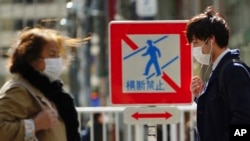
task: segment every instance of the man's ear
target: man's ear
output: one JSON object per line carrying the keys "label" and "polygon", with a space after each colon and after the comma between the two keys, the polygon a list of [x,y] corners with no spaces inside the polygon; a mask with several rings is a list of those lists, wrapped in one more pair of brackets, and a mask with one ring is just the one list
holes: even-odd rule
{"label": "man's ear", "polygon": [[215,35],[211,36],[210,43],[213,44],[215,43],[215,36],[213,36]]}

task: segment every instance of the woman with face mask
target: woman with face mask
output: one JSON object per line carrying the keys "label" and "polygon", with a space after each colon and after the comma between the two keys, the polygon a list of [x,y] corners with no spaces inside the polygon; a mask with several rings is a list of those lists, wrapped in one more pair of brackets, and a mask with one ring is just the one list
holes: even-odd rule
{"label": "woman with face mask", "polygon": [[0,137],[6,141],[80,141],[79,126],[76,109],[71,95],[67,93],[63,90],[63,86],[59,78],[62,71],[62,59],[64,46],[74,46],[83,40],[77,39],[72,39],[64,37],[53,30],[41,28],[34,28],[22,31],[18,40],[14,47],[13,52],[10,57],[9,66],[10,73],[14,76],[4,84],[0,91]]}
{"label": "woman with face mask", "polygon": [[[231,136],[232,138],[234,132],[230,132],[230,128],[236,125],[250,125],[250,78],[248,72],[248,68],[245,64],[237,62],[233,62],[233,60],[240,60],[239,49],[228,49],[229,33],[229,27],[223,16],[215,11],[212,7],[208,7],[205,12],[197,15],[190,19],[188,23],[187,22],[186,34],[188,41],[191,45],[193,50],[193,55],[197,62],[201,64],[201,68],[204,65],[212,65],[212,72],[209,79],[206,83],[198,76],[194,76],[191,81],[191,90],[195,98],[195,102],[197,103],[197,121],[198,137],[199,141],[229,141]],[[224,91],[222,91],[220,82],[224,84]],[[235,140],[241,140],[241,138]]]}

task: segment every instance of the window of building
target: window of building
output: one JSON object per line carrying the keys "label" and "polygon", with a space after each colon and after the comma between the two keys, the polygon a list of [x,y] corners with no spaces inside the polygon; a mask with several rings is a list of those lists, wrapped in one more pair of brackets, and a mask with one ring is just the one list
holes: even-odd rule
{"label": "window of building", "polygon": [[35,24],[34,19],[28,19],[26,22],[26,26],[30,27],[34,27]]}
{"label": "window of building", "polygon": [[23,20],[21,19],[15,19],[14,22],[13,26],[13,30],[20,30],[24,27]]}
{"label": "window of building", "polygon": [[11,19],[1,19],[1,23],[0,26],[1,24],[0,29],[2,31],[12,30],[13,28],[12,29],[13,25],[13,20]]}

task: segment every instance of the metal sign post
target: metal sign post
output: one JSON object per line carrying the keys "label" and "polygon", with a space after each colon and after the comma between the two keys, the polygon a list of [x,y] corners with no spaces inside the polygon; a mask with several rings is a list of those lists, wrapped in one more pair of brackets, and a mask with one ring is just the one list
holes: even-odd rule
{"label": "metal sign post", "polygon": [[157,125],[149,125],[147,126],[148,132],[147,130],[148,134],[147,132],[148,141],[157,141]]}

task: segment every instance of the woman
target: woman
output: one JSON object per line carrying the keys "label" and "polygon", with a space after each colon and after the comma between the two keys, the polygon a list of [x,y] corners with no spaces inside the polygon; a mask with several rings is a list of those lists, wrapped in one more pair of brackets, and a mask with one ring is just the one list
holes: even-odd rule
{"label": "woman", "polygon": [[77,117],[77,113],[71,96],[63,90],[63,86],[59,79],[62,68],[62,64],[63,46],[71,46],[82,41],[80,40],[67,38],[50,29],[36,28],[32,29],[29,29],[22,32],[14,50],[10,57],[9,70],[13,75],[12,79],[5,83],[0,92],[0,137],[6,141],[80,141],[80,135],[78,131],[78,127],[79,125]]}

